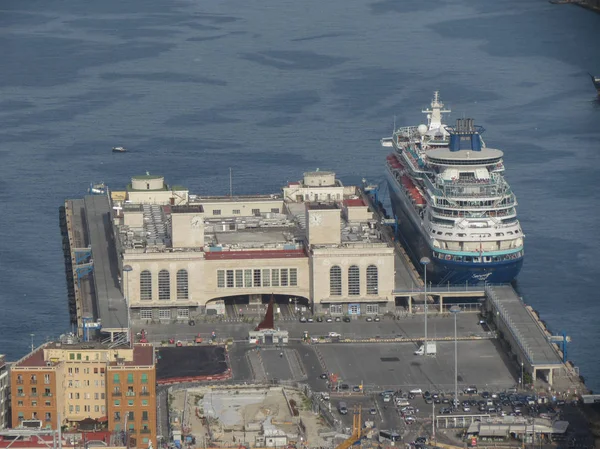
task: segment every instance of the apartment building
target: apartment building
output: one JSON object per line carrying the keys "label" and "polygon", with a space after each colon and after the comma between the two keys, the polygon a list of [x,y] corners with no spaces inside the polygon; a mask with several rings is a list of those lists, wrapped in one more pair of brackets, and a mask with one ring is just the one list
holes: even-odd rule
{"label": "apartment building", "polygon": [[143,344],[128,346],[111,346],[95,342],[79,342],[74,336],[68,336],[59,341],[45,344],[15,363],[11,369],[12,428],[28,425],[35,425],[45,428],[57,429],[58,425],[76,429],[81,421],[93,419],[110,432],[125,432],[131,447],[148,447],[148,443],[156,444],[156,424],[155,359],[153,345]]}

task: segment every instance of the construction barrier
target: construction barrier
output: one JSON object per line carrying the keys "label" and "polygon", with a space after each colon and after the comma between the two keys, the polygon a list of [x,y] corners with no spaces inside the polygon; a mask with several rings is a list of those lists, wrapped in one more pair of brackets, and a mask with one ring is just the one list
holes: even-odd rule
{"label": "construction barrier", "polygon": [[228,380],[232,378],[231,368],[226,371],[226,372],[219,375],[205,376],[191,376],[171,378],[167,379],[157,380],[157,385],[172,385],[182,383],[190,383],[212,381],[217,381]]}

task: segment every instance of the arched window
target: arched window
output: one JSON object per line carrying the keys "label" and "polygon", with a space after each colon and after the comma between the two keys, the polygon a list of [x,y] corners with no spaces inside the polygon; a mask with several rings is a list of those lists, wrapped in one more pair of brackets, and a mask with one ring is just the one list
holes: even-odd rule
{"label": "arched window", "polygon": [[177,300],[188,300],[188,273],[186,269],[181,269],[177,271],[176,279],[177,281]]}
{"label": "arched window", "polygon": [[353,265],[348,268],[348,296],[360,296],[360,271],[358,266]]}
{"label": "arched window", "polygon": [[170,275],[168,270],[161,270],[158,275],[158,280],[159,300],[170,300]]}
{"label": "arched window", "polygon": [[367,295],[378,295],[378,270],[377,266],[373,265],[369,265],[366,272],[367,276],[366,285],[366,290]]}
{"label": "arched window", "polygon": [[342,289],[341,268],[338,266],[334,266],[330,268],[330,296],[342,296]]}
{"label": "arched window", "polygon": [[145,270],[140,273],[140,300],[152,300],[152,275],[149,270]]}

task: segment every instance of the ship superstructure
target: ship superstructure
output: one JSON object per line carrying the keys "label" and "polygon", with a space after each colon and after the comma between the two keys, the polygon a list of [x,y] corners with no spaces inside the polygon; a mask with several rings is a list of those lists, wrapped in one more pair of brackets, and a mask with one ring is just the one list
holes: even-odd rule
{"label": "ship superstructure", "polygon": [[386,172],[394,215],[398,219],[401,235],[415,263],[420,267],[419,260],[424,256],[430,257],[431,263],[426,265],[428,279],[437,284],[494,283],[510,282],[520,271],[523,261],[523,235],[516,213],[517,200],[504,176],[503,151],[486,146],[481,136],[484,131],[483,127],[475,125],[473,119],[459,119],[453,127],[444,125],[441,114],[451,112],[445,109],[436,91],[430,108],[423,111],[427,116],[428,124],[395,129],[392,138],[381,139],[383,147],[393,147],[394,152],[388,155]]}

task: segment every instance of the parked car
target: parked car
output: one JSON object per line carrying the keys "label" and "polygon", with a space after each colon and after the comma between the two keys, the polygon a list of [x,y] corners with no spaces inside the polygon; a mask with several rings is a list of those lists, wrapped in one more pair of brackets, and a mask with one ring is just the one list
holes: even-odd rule
{"label": "parked car", "polygon": [[413,416],[405,416],[405,418],[404,419],[406,424],[414,424],[412,423],[416,422],[416,418]]}
{"label": "parked car", "polygon": [[408,392],[417,395],[417,394],[422,396],[423,392],[421,388],[416,388],[412,389]]}
{"label": "parked car", "polygon": [[361,390],[360,386],[355,386],[357,385],[353,386],[352,391],[355,392],[360,392]]}
{"label": "parked car", "polygon": [[375,323],[376,322],[380,322],[380,317],[376,316],[374,318]]}
{"label": "parked car", "polygon": [[328,378],[328,374],[326,373],[322,373],[320,376],[321,379],[326,379]]}
{"label": "parked car", "polygon": [[351,318],[347,316],[346,315],[343,319],[344,322],[351,322]]}
{"label": "parked car", "polygon": [[342,335],[336,332],[329,332],[328,337],[331,338],[338,338]]}
{"label": "parked car", "polygon": [[472,385],[473,386],[468,386],[468,387],[464,389],[464,393],[467,394],[477,394],[478,391],[476,386]]}
{"label": "parked car", "polygon": [[327,317],[326,320],[326,322],[331,323],[333,320],[333,318],[331,317]]}
{"label": "parked car", "polygon": [[323,322],[323,318],[319,316],[319,317],[316,318],[316,321],[319,322]]}
{"label": "parked car", "polygon": [[299,320],[301,323],[305,323],[307,322],[307,318],[303,316],[302,315],[299,319]]}
{"label": "parked car", "polygon": [[366,317],[366,321],[368,322],[372,322],[373,320],[373,318],[371,317]]}
{"label": "parked car", "polygon": [[470,412],[471,410],[470,406],[466,405],[464,406],[463,407],[463,412]]}
{"label": "parked car", "polygon": [[341,317],[337,316],[336,318],[335,316],[335,322],[341,322]]}
{"label": "parked car", "polygon": [[308,317],[310,318],[307,318],[307,322],[309,323],[313,323],[314,321],[312,317]]}
{"label": "parked car", "polygon": [[377,415],[377,409],[375,408],[370,408],[369,413],[371,415]]}

